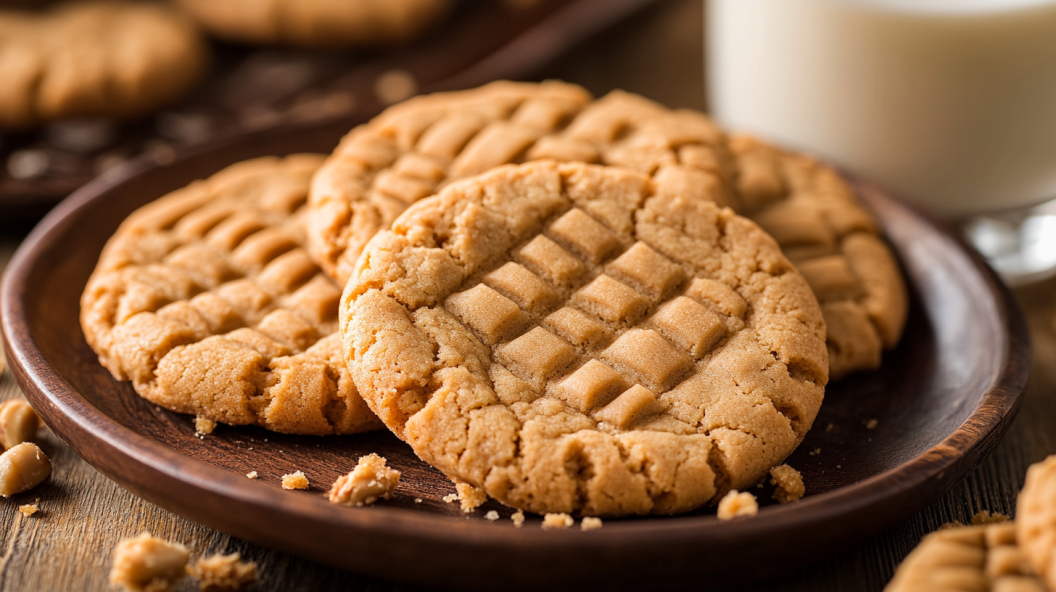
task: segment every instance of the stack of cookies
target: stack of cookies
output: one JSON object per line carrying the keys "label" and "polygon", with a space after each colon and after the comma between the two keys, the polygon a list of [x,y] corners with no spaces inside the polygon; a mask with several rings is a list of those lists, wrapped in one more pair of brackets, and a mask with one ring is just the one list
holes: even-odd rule
{"label": "stack of cookies", "polygon": [[350,132],[330,157],[301,155],[244,162],[158,200],[129,216],[107,246],[82,298],[82,327],[104,366],[151,402],[198,418],[200,426],[253,424],[295,434],[348,434],[386,427],[453,480],[521,510],[594,516],[684,513],[755,485],[796,448],[815,420],[829,379],[879,366],[883,350],[897,344],[906,317],[906,292],[898,267],[875,222],[837,172],[807,157],[785,152],[747,137],[729,137],[699,112],[674,111],[621,91],[596,100],[574,84],[497,82],[478,89],[420,97],[398,105]]}

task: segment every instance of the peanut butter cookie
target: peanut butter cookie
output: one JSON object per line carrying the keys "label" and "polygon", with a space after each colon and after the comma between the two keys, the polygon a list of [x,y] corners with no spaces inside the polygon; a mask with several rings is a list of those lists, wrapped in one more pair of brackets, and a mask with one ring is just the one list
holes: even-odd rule
{"label": "peanut butter cookie", "polygon": [[314,179],[310,199],[309,250],[331,277],[346,281],[365,243],[379,230],[387,227],[407,207],[452,181],[504,164],[546,159],[618,166],[642,172],[690,196],[733,208],[771,233],[811,284],[819,298],[828,327],[831,376],[837,378],[854,371],[878,368],[883,350],[899,342],[907,311],[907,296],[900,270],[873,219],[844,180],[832,169],[807,157],[783,152],[746,137],[729,138],[704,115],[686,110],[670,110],[636,95],[616,91],[595,102],[581,87],[557,82],[539,84],[496,82],[478,89],[419,97],[394,107],[348,134]]}
{"label": "peanut butter cookie", "polygon": [[414,37],[448,10],[451,0],[193,0],[178,0],[179,4],[214,35],[231,41],[258,44],[276,44],[312,48],[331,48],[388,45],[404,42]]}
{"label": "peanut butter cookie", "polygon": [[81,299],[81,324],[88,342],[99,355],[100,361],[118,380],[130,380],[141,397],[171,410],[232,425],[255,424],[280,432],[304,434],[354,433],[381,427],[358,394],[345,367],[336,330],[340,288],[316,267],[303,248],[305,203],[309,180],[324,158],[318,155],[295,155],[283,159],[262,158],[240,163],[159,199],[132,213],[108,242]]}
{"label": "peanut butter cookie", "polygon": [[928,535],[900,566],[884,592],[930,592],[940,590],[952,590],[1006,592],[1045,592],[1045,587],[1033,574],[1016,540],[1016,525],[1005,523],[943,529]]}
{"label": "peanut butter cookie", "polygon": [[1028,469],[1025,485],[1019,496],[1017,504],[1017,533],[1023,552],[1035,571],[1046,583],[1049,589],[1056,589],[1056,454],[1041,462],[1033,465]]}
{"label": "peanut butter cookie", "polygon": [[728,491],[754,485],[799,444],[819,410],[828,374],[824,322],[811,289],[769,236],[750,221],[709,200],[695,199],[680,183],[619,168],[571,163],[542,162],[504,167],[448,186],[436,197],[417,203],[368,243],[342,297],[340,331],[349,368],[362,395],[387,426],[429,464],[511,506],[540,513],[573,512],[593,516],[683,512],[716,500]]}
{"label": "peanut butter cookie", "polygon": [[207,48],[196,26],[175,9],[162,3],[147,3],[118,0],[93,0],[60,4],[48,11],[39,13],[0,9],[0,125],[0,129],[19,129],[56,119],[79,116],[97,116],[131,118],[143,115],[184,95],[202,75],[208,61]]}

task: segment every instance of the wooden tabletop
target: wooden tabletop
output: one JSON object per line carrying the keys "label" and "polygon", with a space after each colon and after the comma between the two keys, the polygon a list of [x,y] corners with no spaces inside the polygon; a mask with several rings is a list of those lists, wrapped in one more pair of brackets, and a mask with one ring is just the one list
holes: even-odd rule
{"label": "wooden tabletop", "polygon": [[[411,590],[416,588],[347,573],[308,560],[255,545],[191,522],[133,496],[94,470],[48,432],[41,443],[53,460],[54,472],[50,480],[35,490],[0,502],[0,591],[106,590],[111,550],[119,539],[147,530],[158,536],[187,544],[195,554],[237,551],[260,566],[259,590]],[[748,585],[737,590],[881,590],[901,560],[925,534],[952,520],[968,521],[979,510],[1012,514],[1028,465],[1056,452],[1056,280],[1016,291],[1032,332],[1034,355],[1031,378],[1019,416],[997,450],[963,482],[938,501],[901,524],[846,551],[777,580]],[[674,107],[705,108],[702,48],[702,12],[700,0],[670,0],[585,45],[541,75],[582,83],[597,95],[616,87],[638,92]],[[0,269],[8,261],[28,228],[0,232]],[[9,371],[0,379],[0,401],[21,396]],[[17,506],[39,498],[40,513],[26,519],[17,510]],[[189,579],[177,589],[186,592],[197,589]],[[413,564],[393,568],[413,569]]]}

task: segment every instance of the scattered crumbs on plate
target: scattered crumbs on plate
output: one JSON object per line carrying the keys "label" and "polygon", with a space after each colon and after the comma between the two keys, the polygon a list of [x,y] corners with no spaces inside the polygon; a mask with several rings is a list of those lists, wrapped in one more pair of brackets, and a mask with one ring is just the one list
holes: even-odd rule
{"label": "scattered crumbs on plate", "polygon": [[878,420],[875,418],[871,418],[864,422],[866,429],[871,430],[876,428],[878,424]]}
{"label": "scattered crumbs on plate", "polygon": [[257,479],[259,476],[257,471],[252,471],[248,473],[247,472],[246,477],[250,479]]}
{"label": "scattered crumbs on plate", "polygon": [[748,492],[739,492],[736,490],[730,490],[720,501],[718,505],[717,514],[718,519],[724,521],[743,516],[755,516],[758,512],[758,504],[755,496]]}
{"label": "scattered crumbs on plate", "polygon": [[568,513],[546,513],[541,526],[543,530],[560,529],[566,529],[574,525],[574,520]]}
{"label": "scattered crumbs on plate", "polygon": [[821,451],[821,448],[815,448],[814,450],[809,452],[810,457],[811,456],[815,456],[820,455]]}
{"label": "scattered crumbs on plate", "polygon": [[525,516],[523,512],[519,510],[510,516],[511,520],[516,528],[521,528],[525,521]]}
{"label": "scattered crumbs on plate", "polygon": [[830,433],[834,430],[834,426],[835,427],[833,423],[828,423],[825,428],[825,433]]}
{"label": "scattered crumbs on plate", "polygon": [[414,501],[414,503],[419,504],[423,502],[422,498],[415,498]]}
{"label": "scattered crumbs on plate", "polygon": [[442,501],[446,503],[452,503],[458,500],[458,494],[456,493],[452,493],[442,497]]}
{"label": "scattered crumbs on plate", "polygon": [[603,525],[602,519],[595,517],[584,517],[581,522],[581,531],[591,531],[601,529]]}
{"label": "scattered crumbs on plate", "polygon": [[494,521],[499,519],[499,515],[497,511],[493,510],[489,510],[484,516],[486,520],[490,521]]}
{"label": "scattered crumbs on plate", "polygon": [[294,473],[283,475],[281,485],[283,489],[292,490],[303,490],[309,488],[309,481],[301,470]]}
{"label": "scattered crumbs on plate", "polygon": [[18,511],[25,517],[29,517],[35,514],[39,511],[39,507],[35,504],[27,504],[19,506]]}
{"label": "scattered crumbs on plate", "polygon": [[195,434],[200,439],[204,439],[204,436],[213,433],[217,426],[217,422],[211,419],[204,417],[198,416],[194,418]]}

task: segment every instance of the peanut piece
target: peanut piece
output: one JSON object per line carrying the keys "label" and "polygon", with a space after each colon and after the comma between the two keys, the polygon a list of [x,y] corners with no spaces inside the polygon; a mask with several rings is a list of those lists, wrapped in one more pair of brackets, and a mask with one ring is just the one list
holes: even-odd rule
{"label": "peanut piece", "polygon": [[111,583],[122,586],[127,590],[135,592],[170,592],[184,575],[189,558],[189,552],[184,546],[153,537],[147,531],[134,538],[121,540],[115,548],[110,579]]}
{"label": "peanut piece", "polygon": [[44,481],[51,474],[51,461],[38,446],[32,443],[26,442],[15,446],[0,455],[0,496],[6,497],[29,490]]}
{"label": "peanut piece", "polygon": [[14,399],[0,403],[0,443],[6,450],[23,443],[32,441],[40,425],[40,418],[25,400]]}

